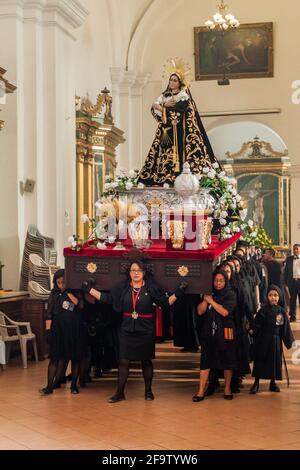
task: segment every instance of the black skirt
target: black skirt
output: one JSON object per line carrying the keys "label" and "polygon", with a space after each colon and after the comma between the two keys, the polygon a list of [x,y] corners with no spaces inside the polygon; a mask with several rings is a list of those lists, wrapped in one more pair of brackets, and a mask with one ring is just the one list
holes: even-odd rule
{"label": "black skirt", "polygon": [[222,351],[218,349],[217,345],[212,342],[208,341],[201,341],[200,370],[214,369],[221,370],[236,370],[237,368],[236,346],[234,341],[226,341],[226,347]]}
{"label": "black skirt", "polygon": [[87,340],[84,326],[80,312],[76,311],[63,310],[57,315],[56,315],[51,327],[52,335],[50,345],[49,357],[54,360],[69,360],[78,361],[87,355]]}
{"label": "black skirt", "polygon": [[124,359],[132,361],[151,360],[155,358],[155,339],[153,333],[133,332],[128,332],[121,329],[119,333],[119,349],[120,347],[119,358]]}

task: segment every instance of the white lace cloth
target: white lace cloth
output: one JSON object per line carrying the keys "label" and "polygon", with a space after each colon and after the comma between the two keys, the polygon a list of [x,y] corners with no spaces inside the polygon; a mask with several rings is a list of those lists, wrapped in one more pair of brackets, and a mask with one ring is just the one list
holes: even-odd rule
{"label": "white lace cloth", "polygon": [[0,341],[0,364],[6,365],[4,364],[6,364],[5,359],[5,344],[1,339]]}

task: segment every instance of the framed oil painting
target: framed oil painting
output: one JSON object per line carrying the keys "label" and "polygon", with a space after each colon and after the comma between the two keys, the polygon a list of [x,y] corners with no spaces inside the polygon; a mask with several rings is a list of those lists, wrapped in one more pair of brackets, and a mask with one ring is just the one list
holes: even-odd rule
{"label": "framed oil painting", "polygon": [[253,78],[274,77],[273,62],[273,22],[267,23],[259,23],[243,24],[237,29],[228,30],[224,32],[217,30],[210,31],[205,27],[194,27],[195,53],[195,80],[217,80],[225,76],[232,79],[239,78]]}

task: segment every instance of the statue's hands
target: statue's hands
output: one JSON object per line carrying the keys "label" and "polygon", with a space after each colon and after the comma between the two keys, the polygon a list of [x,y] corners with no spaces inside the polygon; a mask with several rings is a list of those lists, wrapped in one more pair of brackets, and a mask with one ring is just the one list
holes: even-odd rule
{"label": "statue's hands", "polygon": [[172,99],[167,101],[164,105],[166,108],[170,108],[175,106],[176,103],[173,97]]}

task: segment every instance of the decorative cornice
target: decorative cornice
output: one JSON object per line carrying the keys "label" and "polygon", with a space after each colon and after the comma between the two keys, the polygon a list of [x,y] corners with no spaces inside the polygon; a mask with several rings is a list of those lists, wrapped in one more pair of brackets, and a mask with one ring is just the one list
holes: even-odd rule
{"label": "decorative cornice", "polygon": [[0,19],[12,18],[16,18],[24,22],[32,21],[49,26],[50,25],[58,27],[68,34],[72,36],[72,30],[81,26],[84,22],[89,13],[84,7],[79,0],[0,0]]}

